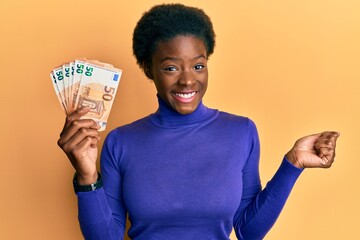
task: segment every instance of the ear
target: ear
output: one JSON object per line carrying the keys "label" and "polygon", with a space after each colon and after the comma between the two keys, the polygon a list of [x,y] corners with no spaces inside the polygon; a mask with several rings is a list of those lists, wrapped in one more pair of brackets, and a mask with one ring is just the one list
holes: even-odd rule
{"label": "ear", "polygon": [[149,79],[153,80],[153,76],[150,64],[148,62],[144,61],[143,64],[143,70],[145,74]]}

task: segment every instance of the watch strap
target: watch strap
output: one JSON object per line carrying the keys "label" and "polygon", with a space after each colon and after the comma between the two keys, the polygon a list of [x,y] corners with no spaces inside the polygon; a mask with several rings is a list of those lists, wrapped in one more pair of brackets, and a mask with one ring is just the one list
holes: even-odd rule
{"label": "watch strap", "polygon": [[102,188],[103,184],[102,180],[101,175],[102,174],[98,173],[98,178],[96,182],[89,185],[78,185],[77,178],[77,173],[75,173],[74,176],[73,181],[73,185],[75,193],[82,192],[86,192],[93,191],[97,189]]}

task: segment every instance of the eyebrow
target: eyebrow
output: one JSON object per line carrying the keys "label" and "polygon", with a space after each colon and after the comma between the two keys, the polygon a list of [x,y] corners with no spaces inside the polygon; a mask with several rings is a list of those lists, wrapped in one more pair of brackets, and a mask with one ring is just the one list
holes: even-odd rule
{"label": "eyebrow", "polygon": [[[174,61],[178,61],[179,59],[180,58],[172,57],[167,57],[163,58],[160,62],[161,63],[168,60]],[[202,58],[206,59],[206,58],[203,54],[199,54],[201,55],[196,56],[193,58],[191,59],[194,60]]]}

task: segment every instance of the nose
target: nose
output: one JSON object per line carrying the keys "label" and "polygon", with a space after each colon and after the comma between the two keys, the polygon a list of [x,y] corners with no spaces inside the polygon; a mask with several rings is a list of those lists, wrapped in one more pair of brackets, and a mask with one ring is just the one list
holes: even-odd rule
{"label": "nose", "polygon": [[190,86],[194,84],[196,80],[195,77],[195,76],[191,70],[187,69],[182,71],[178,82],[180,82],[178,83],[184,86]]}

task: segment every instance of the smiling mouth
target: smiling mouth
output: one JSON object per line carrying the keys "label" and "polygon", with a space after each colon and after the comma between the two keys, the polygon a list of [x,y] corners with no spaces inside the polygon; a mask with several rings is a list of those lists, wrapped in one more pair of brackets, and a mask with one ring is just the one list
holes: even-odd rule
{"label": "smiling mouth", "polygon": [[196,91],[192,91],[194,92],[174,92],[172,93],[178,103],[184,104],[188,104],[192,102],[195,98],[195,97],[198,92]]}
{"label": "smiling mouth", "polygon": [[192,98],[197,92],[195,91],[196,92],[184,93],[173,93],[174,95],[181,98],[188,99]]}

